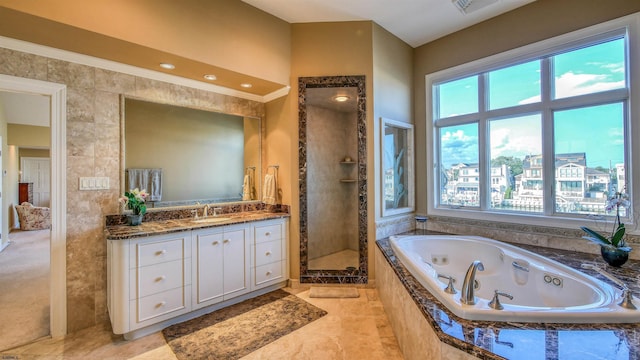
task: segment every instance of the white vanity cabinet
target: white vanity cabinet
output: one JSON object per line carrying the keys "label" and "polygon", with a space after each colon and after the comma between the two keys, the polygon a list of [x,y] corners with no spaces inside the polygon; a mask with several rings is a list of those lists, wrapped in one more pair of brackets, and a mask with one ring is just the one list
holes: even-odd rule
{"label": "white vanity cabinet", "polygon": [[253,252],[252,277],[253,281],[252,286],[253,289],[260,289],[288,279],[288,257],[287,224],[286,220],[277,220],[267,221],[256,223],[254,227]]}
{"label": "white vanity cabinet", "polygon": [[287,246],[288,218],[271,219],[199,229],[189,229],[173,233],[121,239],[107,240],[107,304],[114,334],[124,334],[126,340],[146,335],[175,323],[187,320],[285,286],[288,279]]}
{"label": "white vanity cabinet", "polygon": [[192,254],[193,264],[192,268],[193,282],[192,304],[194,309],[214,304],[240,295],[250,291],[250,253],[251,227],[243,224],[192,231]]}
{"label": "white vanity cabinet", "polygon": [[191,241],[190,232],[178,233],[126,240],[108,241],[108,299],[109,313],[114,333],[126,333],[189,312],[191,308]]}

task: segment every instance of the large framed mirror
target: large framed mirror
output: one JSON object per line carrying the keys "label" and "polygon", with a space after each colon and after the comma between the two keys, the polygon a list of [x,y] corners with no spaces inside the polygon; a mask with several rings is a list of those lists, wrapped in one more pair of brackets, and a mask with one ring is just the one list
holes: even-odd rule
{"label": "large framed mirror", "polygon": [[121,100],[122,141],[121,184],[123,191],[136,188],[145,189],[150,195],[147,204],[150,209],[186,206],[197,204],[229,203],[260,200],[261,152],[261,120],[257,118],[155,102],[123,96]]}
{"label": "large framed mirror", "polygon": [[413,125],[408,123],[401,122],[385,118],[381,118],[381,145],[380,143],[382,191],[381,197],[382,201],[382,217],[404,213],[413,212],[415,208],[414,201],[414,142]]}
{"label": "large framed mirror", "polygon": [[300,197],[300,283],[367,283],[367,206],[366,97],[364,76],[333,76],[329,77],[299,77],[299,175]]}

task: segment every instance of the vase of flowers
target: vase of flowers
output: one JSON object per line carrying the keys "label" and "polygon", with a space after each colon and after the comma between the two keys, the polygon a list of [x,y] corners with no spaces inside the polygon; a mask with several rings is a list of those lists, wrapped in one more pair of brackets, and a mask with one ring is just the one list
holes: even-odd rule
{"label": "vase of flowers", "polygon": [[127,214],[127,223],[133,226],[141,224],[143,216],[146,212],[147,208],[145,202],[148,195],[145,189],[141,191],[137,188],[124,193],[124,196],[120,198],[120,202],[125,204],[125,207],[132,210],[132,214]]}
{"label": "vase of flowers", "polygon": [[626,231],[625,226],[620,219],[620,212],[621,208],[628,209],[630,204],[627,193],[622,192],[617,192],[607,200],[606,212],[609,212],[615,209],[615,216],[613,226],[611,233],[604,234],[600,232],[592,230],[587,227],[580,227],[587,234],[584,238],[601,246],[601,254],[604,260],[610,265],[615,267],[619,267],[625,263],[628,259],[629,253],[632,249],[626,244]]}

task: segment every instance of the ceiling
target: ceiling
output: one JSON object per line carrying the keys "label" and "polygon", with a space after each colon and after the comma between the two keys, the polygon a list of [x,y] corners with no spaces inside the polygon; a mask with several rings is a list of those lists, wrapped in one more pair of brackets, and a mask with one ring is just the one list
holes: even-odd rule
{"label": "ceiling", "polygon": [[244,2],[291,23],[330,22],[372,20],[414,48],[444,36],[527,4],[535,0],[456,0],[468,4],[468,13],[463,13],[449,0],[307,0],[303,1],[283,0],[242,0]]}
{"label": "ceiling", "polygon": [[0,92],[0,109],[4,109],[4,115],[8,123],[14,124],[49,127],[50,115],[49,117],[50,98],[46,96],[23,93],[4,92]]}
{"label": "ceiling", "polygon": [[[371,20],[413,47],[417,47],[431,41],[527,4],[536,0],[347,0],[241,0],[245,3],[290,23],[361,21]],[[17,112],[15,108],[48,111],[48,104],[45,99],[39,99],[42,106],[20,106],[30,96],[20,100],[18,94],[0,94],[0,104],[4,104],[5,113],[10,113],[10,122],[31,125],[48,126],[48,118],[25,111]],[[243,91],[261,95],[270,94],[282,85],[229,72],[228,76],[234,84],[239,84],[242,80],[260,84],[252,90],[241,89]],[[8,24],[9,28],[45,28],[47,20],[12,11],[10,19],[15,23]],[[211,66],[179,58],[176,54],[174,62],[187,61],[189,66],[181,66],[195,73],[175,74],[186,78],[200,79],[202,73],[206,73]],[[137,51],[143,51],[147,58],[155,58],[152,49],[142,49],[130,46],[123,51],[113,53],[131,57]],[[469,4],[467,14],[460,11],[451,1]],[[69,38],[71,34],[62,34],[65,29],[59,27],[57,39]],[[105,38],[93,38],[93,41],[106,41]],[[114,58],[113,60],[126,63],[124,59]],[[131,63],[135,66],[148,67],[143,64]],[[214,71],[225,72],[223,68]],[[44,123],[36,123],[38,118]]]}

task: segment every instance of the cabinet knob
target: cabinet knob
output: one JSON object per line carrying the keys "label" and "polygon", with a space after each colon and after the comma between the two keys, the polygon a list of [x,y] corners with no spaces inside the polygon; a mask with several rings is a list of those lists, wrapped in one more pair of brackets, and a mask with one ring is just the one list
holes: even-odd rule
{"label": "cabinet knob", "polygon": [[166,278],[167,277],[163,275],[158,277],[154,280],[157,282],[160,282],[165,280]]}
{"label": "cabinet knob", "polygon": [[218,245],[219,243],[219,241],[215,241],[211,244],[214,245]]}
{"label": "cabinet knob", "polygon": [[267,276],[271,275],[272,272],[271,271],[267,271],[266,274]]}
{"label": "cabinet knob", "polygon": [[265,235],[265,236],[269,236],[272,234],[270,232],[266,232]]}
{"label": "cabinet knob", "polygon": [[164,249],[159,251],[158,250],[155,254],[157,255],[155,256],[161,256],[165,254],[166,254],[167,251]]}
{"label": "cabinet knob", "polygon": [[223,243],[228,243],[231,241],[229,239],[225,239],[224,241],[223,239]]}
{"label": "cabinet knob", "polygon": [[166,305],[166,301],[161,301],[160,303],[156,304],[156,308],[158,308],[162,307]]}
{"label": "cabinet knob", "polygon": [[268,250],[265,254],[266,256],[270,256],[271,254],[270,250],[269,252]]}

